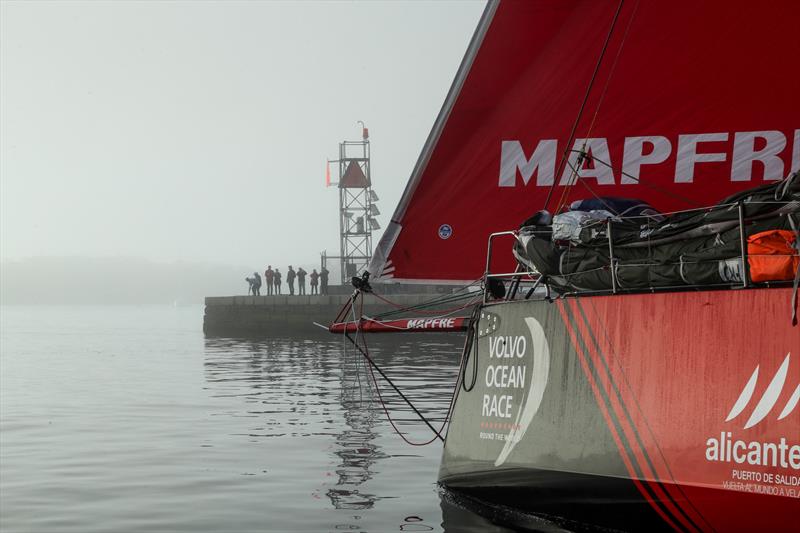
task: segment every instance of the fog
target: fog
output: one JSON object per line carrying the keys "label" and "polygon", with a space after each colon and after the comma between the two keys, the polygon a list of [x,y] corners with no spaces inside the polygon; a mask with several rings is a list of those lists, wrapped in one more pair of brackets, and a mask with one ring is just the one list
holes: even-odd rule
{"label": "fog", "polygon": [[3,263],[3,274],[0,278],[0,304],[164,304],[179,305],[202,304],[205,296],[244,295],[248,294],[248,286],[244,279],[249,271],[243,266],[185,262],[161,263],[136,258],[114,257],[99,258],[85,257],[36,257],[23,260],[11,260]]}
{"label": "fog", "polygon": [[371,132],[373,185],[381,200],[379,222],[385,227],[438,112],[483,9],[481,2],[14,2],[0,2],[0,252],[3,301],[62,300],[62,284],[42,281],[66,268],[71,277],[70,295],[89,290],[88,300],[136,300],[136,292],[102,290],[88,280],[110,279],[150,287],[185,273],[193,290],[161,295],[169,301],[193,295],[233,291],[254,268],[263,271],[267,264],[318,266],[320,251],[338,254],[337,190],[324,187],[326,158],[336,159],[339,141],[360,138],[359,119]]}

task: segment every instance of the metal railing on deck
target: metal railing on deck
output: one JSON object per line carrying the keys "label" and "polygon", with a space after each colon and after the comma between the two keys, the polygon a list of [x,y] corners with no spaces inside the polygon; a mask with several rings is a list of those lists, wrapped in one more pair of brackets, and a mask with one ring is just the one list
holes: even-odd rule
{"label": "metal railing on deck", "polygon": [[[611,287],[607,289],[583,289],[561,290],[558,295],[638,293],[709,288],[747,288],[753,286],[791,285],[791,281],[780,281],[753,283],[750,279],[749,257],[756,257],[748,252],[748,240],[745,223],[776,216],[788,216],[796,236],[800,230],[799,221],[793,221],[791,215],[800,213],[800,205],[795,201],[741,202],[717,205],[710,207],[659,214],[660,218],[678,214],[699,213],[728,210],[735,207],[738,212],[738,220],[719,221],[715,223],[735,223],[728,230],[738,226],[741,268],[741,281],[733,281],[721,283],[662,285],[646,287],[626,288],[621,286],[618,277],[619,260],[615,258],[615,245],[613,237],[613,225],[628,219],[641,219],[655,218],[647,214],[633,217],[613,217],[596,220],[595,224],[605,224],[605,233],[608,243],[609,263],[600,268],[574,272],[570,274],[561,273],[558,277],[565,278],[598,270],[610,270]],[[491,233],[488,238],[483,297],[484,303],[494,300],[505,300],[528,299],[537,294],[546,299],[550,299],[553,291],[549,278],[535,270],[524,270],[518,261],[515,272],[491,273],[494,242],[497,238],[509,236],[518,241],[520,232],[516,230]],[[784,207],[762,215],[746,218],[746,206],[779,205]],[[499,294],[497,283],[503,280],[510,280],[511,284],[507,293],[503,283],[503,295]],[[800,249],[800,235],[795,242],[795,252],[790,256],[797,256]],[[652,266],[654,263],[627,263],[623,266]],[[724,259],[716,258],[705,262],[718,263]],[[648,233],[647,246],[654,246]],[[680,265],[676,263],[661,263],[661,265]],[[707,233],[708,237],[721,231]],[[767,257],[782,257],[776,254]],[[698,261],[693,264],[703,263]]]}

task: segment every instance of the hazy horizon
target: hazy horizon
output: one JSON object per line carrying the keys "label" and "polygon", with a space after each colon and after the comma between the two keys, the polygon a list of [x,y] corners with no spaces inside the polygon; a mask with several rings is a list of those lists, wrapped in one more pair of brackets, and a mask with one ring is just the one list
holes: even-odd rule
{"label": "hazy horizon", "polygon": [[137,263],[219,265],[219,276],[245,268],[263,272],[265,266],[318,265],[320,251],[338,255],[338,196],[335,188],[324,188],[326,158],[336,159],[339,141],[360,137],[359,121],[364,121],[371,133],[373,182],[380,199],[380,222],[385,228],[448,90],[484,6],[484,2],[6,2],[0,4],[0,263],[4,287],[24,283],[14,264],[48,263],[53,258],[120,259]]}
{"label": "hazy horizon", "polygon": [[78,305],[89,304],[167,304],[171,305],[202,304],[206,296],[246,295],[249,287],[243,278],[253,273],[253,267],[185,261],[160,262],[130,257],[43,257],[4,261],[0,278],[0,305],[38,304]]}

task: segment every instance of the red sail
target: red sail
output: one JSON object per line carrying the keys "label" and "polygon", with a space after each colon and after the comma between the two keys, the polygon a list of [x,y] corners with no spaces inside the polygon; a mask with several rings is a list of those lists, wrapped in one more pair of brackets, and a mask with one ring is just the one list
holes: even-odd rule
{"label": "red sail", "polygon": [[[800,167],[800,43],[796,31],[800,24],[800,5],[794,0],[758,2],[703,1],[508,0],[489,3],[446,100],[370,268],[374,276],[409,281],[464,281],[478,279],[484,271],[486,237],[492,232],[513,229],[534,212],[546,206],[553,211],[575,199],[597,196],[620,196],[644,199],[663,212],[709,205],[734,192],[779,179]],[[574,150],[587,152],[593,157],[578,164],[578,154]],[[509,264],[492,268],[514,268],[508,253]]]}

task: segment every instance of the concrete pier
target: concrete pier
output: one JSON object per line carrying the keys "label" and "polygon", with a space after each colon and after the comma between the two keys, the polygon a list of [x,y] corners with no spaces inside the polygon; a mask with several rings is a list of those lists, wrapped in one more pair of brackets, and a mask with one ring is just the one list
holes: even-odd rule
{"label": "concrete pier", "polygon": [[[348,300],[350,295],[304,296],[249,296],[205,297],[204,332],[209,335],[255,335],[280,333],[289,330],[293,332],[323,332],[314,322],[326,325],[330,324]],[[433,294],[392,294],[390,298],[392,302],[402,306],[413,306],[429,301],[437,296]],[[365,298],[363,314],[369,316],[396,310],[393,306],[385,304],[368,294]]]}

